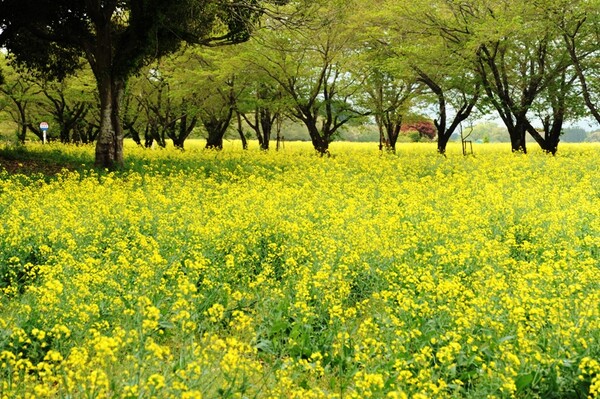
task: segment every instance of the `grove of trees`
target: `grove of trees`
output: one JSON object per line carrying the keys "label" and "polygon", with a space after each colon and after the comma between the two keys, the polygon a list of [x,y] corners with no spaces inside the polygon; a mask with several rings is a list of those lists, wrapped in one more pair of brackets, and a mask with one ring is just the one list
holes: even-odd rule
{"label": "grove of trees", "polygon": [[244,0],[229,2],[210,0],[110,0],[62,1],[7,0],[0,3],[0,44],[3,48],[0,62],[0,108],[17,126],[16,138],[23,143],[28,132],[40,137],[39,120],[53,120],[52,138],[64,142],[96,143],[96,165],[114,168],[123,163],[123,139],[127,136],[144,146],[165,146],[168,140],[181,149],[193,131],[202,131],[207,139],[206,147],[220,149],[227,130],[236,131],[243,143],[249,135],[258,138],[261,148],[268,151],[271,139],[281,134],[282,121],[290,120],[303,125],[316,151],[324,155],[346,125],[375,124],[379,129],[380,149],[394,151],[399,136],[411,130],[420,138],[435,138],[442,155],[451,136],[457,134],[463,124],[481,116],[495,114],[508,131],[512,151],[527,152],[527,136],[545,151],[555,155],[566,123],[593,116],[600,124],[600,69],[599,65],[600,7],[598,0],[490,1],[486,0],[364,1],[319,1]]}

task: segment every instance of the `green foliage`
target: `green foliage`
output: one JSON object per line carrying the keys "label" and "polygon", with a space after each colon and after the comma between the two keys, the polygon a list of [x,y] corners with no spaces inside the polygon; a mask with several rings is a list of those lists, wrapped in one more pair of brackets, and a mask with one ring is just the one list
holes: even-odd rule
{"label": "green foliage", "polygon": [[[324,151],[331,141],[346,134],[339,129],[348,124],[378,123],[381,139],[391,142],[410,112],[426,113],[437,121],[438,143],[457,133],[462,122],[495,112],[505,125],[514,149],[526,150],[525,135],[530,135],[547,151],[554,152],[559,141],[569,141],[569,135],[560,136],[564,124],[589,115],[600,97],[599,73],[594,40],[600,26],[599,1],[572,1],[558,0],[502,2],[429,0],[422,2],[379,0],[374,2],[278,1],[247,0],[232,2],[209,0],[61,1],[6,0],[0,6],[0,44],[9,51],[14,63],[0,68],[3,87],[27,75],[35,90],[16,86],[4,92],[0,107],[12,114],[22,142],[50,112],[56,120],[51,126],[67,126],[68,116],[78,115],[83,103],[90,111],[98,100],[107,108],[109,96],[116,101],[120,88],[133,76],[123,104],[112,104],[112,108],[121,110],[126,133],[140,141],[144,131],[164,146],[169,137],[179,144],[190,135],[200,135],[201,117],[221,133],[236,112],[244,120],[240,134],[262,137],[288,116],[304,124],[314,145]],[[91,111],[77,119],[86,142],[100,131],[120,132],[119,126],[109,126]],[[17,117],[9,95],[27,103],[27,117]],[[92,99],[92,74],[105,98]],[[214,46],[244,42],[243,46],[220,48],[195,48],[189,44]],[[160,71],[160,85],[148,79],[151,70]],[[63,95],[65,112],[56,111],[55,100]],[[478,139],[505,140],[495,131]],[[52,129],[50,135],[63,138],[74,134]],[[22,70],[24,66],[38,68],[34,75]],[[36,87],[46,90],[46,98],[42,97]]]}
{"label": "green foliage", "polygon": [[125,84],[130,77],[151,61],[176,51],[182,42],[209,45],[232,44],[247,40],[255,24],[264,11],[263,2],[255,0],[244,0],[232,3],[213,0],[178,0],[160,1],[152,0],[110,1],[100,0],[84,1],[64,0],[51,2],[30,0],[19,1],[10,0],[0,3],[0,46],[6,47],[15,57],[17,62],[40,72],[44,77],[62,79],[76,71],[83,57],[87,60],[96,79],[100,103],[99,131],[97,145],[96,162],[100,165],[112,168],[123,163],[123,132],[118,113]]}
{"label": "green foliage", "polygon": [[216,1],[177,0],[167,1],[126,1],[115,4],[102,1],[84,2],[69,0],[46,2],[27,0],[3,2],[0,9],[2,17],[0,21],[3,31],[0,35],[0,40],[22,63],[39,70],[45,75],[61,79],[78,69],[81,57],[86,55],[94,68],[96,55],[84,54],[98,33],[93,27],[105,18],[111,21],[114,36],[111,51],[114,57],[113,72],[116,76],[127,77],[150,61],[177,49],[183,39],[189,42],[208,43],[214,40],[220,43],[233,43],[247,40],[252,26],[261,13],[261,4],[253,0],[238,2],[232,5]]}

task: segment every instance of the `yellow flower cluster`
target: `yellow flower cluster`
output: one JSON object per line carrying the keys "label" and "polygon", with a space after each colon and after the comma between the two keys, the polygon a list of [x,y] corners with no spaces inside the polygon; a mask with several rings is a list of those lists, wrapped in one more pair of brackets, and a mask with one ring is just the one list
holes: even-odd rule
{"label": "yellow flower cluster", "polygon": [[[0,398],[88,397],[209,398],[441,398],[600,397],[600,147],[594,145],[562,146],[558,156],[510,154],[504,146],[476,146],[476,157],[462,157],[459,148],[450,146],[447,157],[439,157],[430,145],[400,145],[395,155],[377,153],[372,145],[332,144],[332,157],[316,157],[305,144],[287,144],[283,151],[267,153],[229,148],[221,152],[201,151],[190,142],[189,151],[128,149],[125,171],[66,171],[55,177],[0,174]],[[78,159],[91,157],[91,148],[47,146],[31,148]]]}

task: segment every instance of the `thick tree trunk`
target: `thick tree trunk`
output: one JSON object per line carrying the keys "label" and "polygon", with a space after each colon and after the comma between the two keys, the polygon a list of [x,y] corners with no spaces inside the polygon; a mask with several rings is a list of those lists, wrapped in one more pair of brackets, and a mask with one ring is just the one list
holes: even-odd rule
{"label": "thick tree trunk", "polygon": [[438,131],[437,150],[440,155],[445,155],[446,151],[447,144],[450,138],[451,134],[440,134]]}
{"label": "thick tree trunk", "polygon": [[185,140],[178,136],[173,139],[173,144],[175,148],[182,150],[184,150],[184,144]]}
{"label": "thick tree trunk", "polygon": [[223,134],[219,134],[218,132],[212,132],[214,133],[209,132],[205,148],[207,149],[211,149],[222,150],[223,148]]}
{"label": "thick tree trunk", "polygon": [[517,121],[517,122],[513,127],[509,129],[509,134],[511,142],[511,146],[512,152],[521,152],[525,154],[527,153],[526,140],[526,134],[527,130],[526,127],[526,123],[521,121]]}
{"label": "thick tree trunk", "polygon": [[544,150],[552,155],[556,155],[560,138],[562,132],[562,128],[564,120],[564,111],[559,110],[555,115],[554,121],[550,124],[551,123],[546,124],[545,129],[545,146]]}
{"label": "thick tree trunk", "polygon": [[314,149],[321,155],[329,154],[328,146],[330,142],[329,138],[330,138],[327,131],[320,131],[317,125],[318,117],[303,109],[299,109],[301,117],[299,115],[299,118],[305,125],[308,131]]}
{"label": "thick tree trunk", "polygon": [[214,149],[221,150],[223,147],[223,139],[231,122],[233,114],[233,108],[228,113],[223,119],[213,116],[209,117],[208,120],[203,121],[204,126],[208,134],[207,140],[205,148],[208,149]]}
{"label": "thick tree trunk", "polygon": [[128,126],[127,125],[127,129],[130,132],[132,140],[139,146],[142,146],[140,134],[139,133],[133,124],[132,124]]}
{"label": "thick tree trunk", "polygon": [[21,124],[20,129],[17,134],[18,138],[18,140],[21,144],[25,144],[27,129],[27,125],[23,124]]}
{"label": "thick tree trunk", "polygon": [[27,125],[25,124],[21,124],[17,133],[18,140],[20,144],[25,144],[27,131]]}
{"label": "thick tree trunk", "polygon": [[327,137],[322,136],[322,135],[317,132],[315,135],[311,135],[311,139],[313,144],[314,149],[321,155],[329,155],[329,144],[330,142]]}
{"label": "thick tree trunk", "polygon": [[60,133],[60,139],[61,143],[66,144],[70,142],[71,140],[70,130],[68,130],[64,127],[62,127]]}
{"label": "thick tree trunk", "polygon": [[195,115],[188,124],[188,119],[187,114],[183,114],[179,122],[178,130],[178,134],[173,134],[172,138],[174,146],[179,149],[183,150],[185,141],[189,136],[197,124],[198,119]]}
{"label": "thick tree trunk", "polygon": [[320,138],[316,140],[313,140],[313,145],[318,154],[322,156],[323,155],[329,155],[329,148],[328,150],[329,145],[329,141],[324,138]]}
{"label": "thick tree trunk", "polygon": [[386,129],[388,136],[388,147],[389,151],[395,154],[396,152],[396,148],[397,140],[398,140],[401,129],[401,123],[396,123],[390,122],[390,123],[386,125]]}
{"label": "thick tree trunk", "polygon": [[271,114],[270,110],[262,108],[260,114],[260,122],[262,129],[262,138],[261,149],[267,151],[265,150],[269,150],[270,139],[272,131],[273,123],[273,118]]}
{"label": "thick tree trunk", "polygon": [[204,122],[205,129],[206,129],[208,134],[205,149],[211,149],[222,150],[223,146],[223,138],[225,134],[227,127],[230,124],[223,125],[223,122],[211,117],[209,121]]}
{"label": "thick tree trunk", "polygon": [[544,150],[545,151],[550,154],[555,155],[556,155],[560,138],[560,132],[556,133],[552,133],[546,137],[546,144]]}
{"label": "thick tree trunk", "polygon": [[100,131],[97,140],[95,165],[98,167],[111,169],[120,168],[123,164],[123,142],[124,136],[122,127],[120,122],[119,109],[125,82],[106,76],[98,80],[98,85],[100,96],[100,112],[101,116],[100,123]]}

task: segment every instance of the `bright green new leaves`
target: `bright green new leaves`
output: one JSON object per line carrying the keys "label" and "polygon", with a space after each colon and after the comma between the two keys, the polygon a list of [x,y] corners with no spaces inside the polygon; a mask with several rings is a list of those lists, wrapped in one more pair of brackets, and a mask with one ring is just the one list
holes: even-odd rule
{"label": "bright green new leaves", "polygon": [[356,38],[355,31],[346,25],[352,10],[352,2],[340,2],[338,3],[318,4],[304,25],[297,28],[264,31],[257,39],[263,50],[250,56],[252,63],[279,86],[286,95],[290,108],[290,115],[305,124],[316,152],[325,153],[341,127],[362,114],[352,103],[352,98],[360,88],[361,77],[354,74],[353,64],[356,60],[355,42]]}

